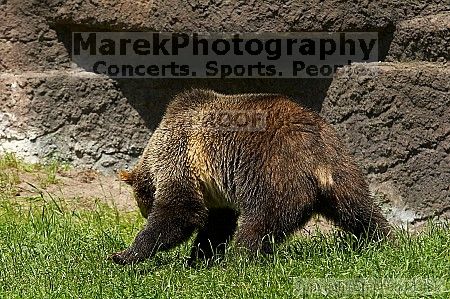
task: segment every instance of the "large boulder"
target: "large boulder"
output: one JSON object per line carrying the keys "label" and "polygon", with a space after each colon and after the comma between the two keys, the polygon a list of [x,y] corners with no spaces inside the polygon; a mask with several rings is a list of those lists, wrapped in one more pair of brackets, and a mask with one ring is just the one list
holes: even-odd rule
{"label": "large boulder", "polygon": [[14,152],[30,161],[43,159],[53,156],[71,162],[75,165],[88,166],[103,170],[113,170],[120,167],[126,167],[132,159],[139,156],[150,135],[150,131],[139,114],[118,90],[114,81],[91,73],[83,72],[50,71],[35,73],[28,72],[20,75],[4,74],[0,75],[0,147],[2,152]]}
{"label": "large boulder", "polygon": [[108,1],[54,0],[43,1],[33,0],[9,0],[0,2],[0,71],[9,70],[17,70],[34,71],[66,68],[70,66],[70,40],[73,31],[165,31],[236,32],[335,31],[380,31],[380,56],[385,57],[392,32],[396,23],[405,19],[439,13],[448,10],[447,0],[435,0],[426,2],[418,0],[398,1],[390,1],[386,0],[373,2],[362,0],[354,1],[322,0],[293,1],[282,3],[273,0],[263,2],[257,5],[253,2],[239,1],[210,1],[206,4],[199,1],[151,1],[141,0],[137,1],[119,0]]}
{"label": "large boulder", "polygon": [[426,61],[446,61],[450,60],[450,12],[447,12],[423,17],[412,18],[414,19],[401,22],[397,25],[388,55],[388,60],[405,61],[419,60]]}
{"label": "large boulder", "polygon": [[391,218],[404,223],[416,223],[434,216],[450,216],[450,79],[450,68],[444,64],[417,62],[413,63],[381,63],[357,64],[343,69],[337,73],[328,91],[322,110],[323,116],[333,124],[342,138],[349,146],[351,152],[368,175],[372,191],[379,199],[389,202]]}
{"label": "large boulder", "polygon": [[38,6],[31,1],[8,1],[0,3],[0,72],[11,71],[34,71],[69,68],[70,64],[69,53],[55,30],[50,27],[45,17],[34,14]]}
{"label": "large boulder", "polygon": [[225,1],[215,0],[206,2],[198,1],[180,1],[176,0],[162,1],[148,1],[144,0],[130,1],[125,0],[107,1],[51,0],[47,2],[48,19],[57,24],[75,24],[98,27],[113,28],[124,30],[191,31],[213,32],[232,31],[250,32],[279,31],[329,31],[374,30],[384,28],[399,21],[421,15],[426,15],[448,10],[448,2],[444,0],[434,0],[425,2],[418,0],[396,1],[368,1],[364,0],[352,1],[328,0],[280,1],[275,0],[255,2],[251,1]]}

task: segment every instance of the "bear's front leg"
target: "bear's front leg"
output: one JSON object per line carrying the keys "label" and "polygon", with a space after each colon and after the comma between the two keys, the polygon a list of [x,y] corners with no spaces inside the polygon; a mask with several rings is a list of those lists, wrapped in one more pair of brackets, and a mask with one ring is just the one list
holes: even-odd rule
{"label": "bear's front leg", "polygon": [[200,200],[189,200],[177,198],[170,200],[167,198],[163,201],[155,201],[153,209],[148,218],[148,222],[143,230],[139,232],[132,245],[127,249],[121,252],[115,253],[109,257],[116,263],[122,265],[140,262],[154,255],[157,251],[166,250],[172,248],[186,240],[191,236],[195,229],[202,226],[206,220],[207,216],[207,211]]}

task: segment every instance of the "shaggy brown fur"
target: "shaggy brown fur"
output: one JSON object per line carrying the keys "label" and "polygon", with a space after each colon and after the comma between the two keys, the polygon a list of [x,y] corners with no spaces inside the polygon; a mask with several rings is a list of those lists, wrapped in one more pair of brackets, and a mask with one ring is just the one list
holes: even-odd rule
{"label": "shaggy brown fur", "polygon": [[170,104],[159,126],[152,135],[140,161],[130,173],[122,172],[121,177],[132,186],[142,215],[148,219],[148,223],[129,248],[110,257],[117,263],[124,264],[138,262],[150,257],[158,251],[171,248],[186,240],[198,229],[195,246],[192,251],[192,260],[198,257],[209,258],[216,250],[224,251],[224,244],[234,236],[237,244],[252,251],[271,252],[272,247],[269,240],[280,242],[307,222],[315,212],[330,219],[343,229],[358,236],[383,237],[389,233],[389,224],[371,198],[364,176],[346,152],[331,126],[315,113],[302,107],[283,96],[267,94],[222,95],[210,91],[192,90],[178,95]]}

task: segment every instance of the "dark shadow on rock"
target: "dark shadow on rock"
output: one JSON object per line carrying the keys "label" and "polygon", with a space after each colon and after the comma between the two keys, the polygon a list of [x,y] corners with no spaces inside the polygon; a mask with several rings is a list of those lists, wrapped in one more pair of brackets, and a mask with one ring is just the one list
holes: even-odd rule
{"label": "dark shadow on rock", "polygon": [[378,51],[378,60],[381,61],[385,61],[387,56],[389,52],[390,47],[394,37],[394,33],[396,29],[394,24],[390,24],[384,28],[379,33],[379,37],[378,35],[379,40]]}
{"label": "dark shadow on rock", "polygon": [[331,83],[332,78],[310,79],[253,79],[248,78],[244,79],[115,79],[122,94],[127,98],[129,103],[140,115],[147,125],[150,130],[155,129],[159,123],[162,117],[166,107],[174,95],[185,90],[193,88],[201,88],[214,90],[214,91],[227,94],[248,93],[277,93],[289,96],[295,101],[318,112],[321,110],[323,100]]}

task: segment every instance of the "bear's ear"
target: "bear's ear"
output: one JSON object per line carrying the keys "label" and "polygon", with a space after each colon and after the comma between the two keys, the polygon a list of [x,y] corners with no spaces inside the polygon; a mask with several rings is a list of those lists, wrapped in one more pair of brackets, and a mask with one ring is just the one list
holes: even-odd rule
{"label": "bear's ear", "polygon": [[132,185],[133,181],[133,176],[132,172],[129,172],[124,170],[120,170],[119,173],[119,178],[126,183],[130,185]]}

